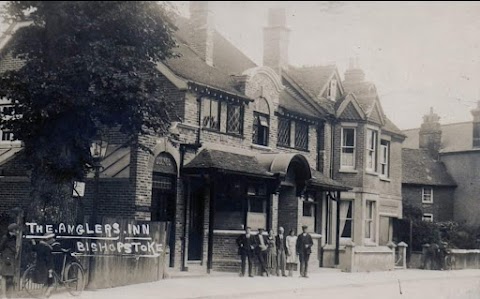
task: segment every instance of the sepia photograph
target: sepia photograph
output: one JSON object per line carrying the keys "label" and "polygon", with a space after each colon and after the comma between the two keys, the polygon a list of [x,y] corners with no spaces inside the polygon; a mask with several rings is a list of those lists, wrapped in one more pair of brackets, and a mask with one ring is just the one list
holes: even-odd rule
{"label": "sepia photograph", "polygon": [[356,299],[396,298],[480,299],[480,2],[437,1],[0,1],[0,298],[67,298],[258,299],[323,298]]}

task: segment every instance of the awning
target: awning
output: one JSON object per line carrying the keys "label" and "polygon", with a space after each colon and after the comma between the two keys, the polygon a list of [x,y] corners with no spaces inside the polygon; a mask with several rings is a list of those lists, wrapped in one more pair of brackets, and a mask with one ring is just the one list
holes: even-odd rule
{"label": "awning", "polygon": [[309,185],[313,186],[320,187],[325,190],[330,191],[347,191],[352,189],[352,188],[345,185],[326,176],[317,170],[311,169],[312,177],[308,182]]}
{"label": "awning", "polygon": [[258,177],[271,178],[275,178],[275,176],[259,163],[256,157],[252,155],[244,155],[236,153],[211,149],[206,149],[204,149],[187,164],[183,168],[184,173],[189,174],[194,174],[201,170],[214,170],[220,172]]}

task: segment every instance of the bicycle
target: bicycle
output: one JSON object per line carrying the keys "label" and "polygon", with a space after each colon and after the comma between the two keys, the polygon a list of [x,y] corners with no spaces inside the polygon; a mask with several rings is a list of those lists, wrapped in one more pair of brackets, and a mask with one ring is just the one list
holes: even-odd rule
{"label": "bicycle", "polygon": [[[55,292],[59,285],[65,287],[72,296],[79,296],[85,288],[85,272],[82,266],[75,257],[71,255],[70,250],[63,250],[60,252],[51,252],[54,254],[63,254],[63,261],[60,275],[56,270],[53,270],[52,276],[53,280],[50,291]],[[46,294],[48,286],[45,284],[36,283],[35,275],[36,273],[36,265],[34,264],[26,269],[22,277],[21,287],[33,298],[41,298]],[[67,261],[67,255],[71,256],[71,260]]]}
{"label": "bicycle", "polygon": [[449,250],[446,250],[446,255],[444,259],[445,259],[445,266],[446,270],[451,270],[455,269],[455,256],[453,255],[452,254],[451,250],[447,249]]}

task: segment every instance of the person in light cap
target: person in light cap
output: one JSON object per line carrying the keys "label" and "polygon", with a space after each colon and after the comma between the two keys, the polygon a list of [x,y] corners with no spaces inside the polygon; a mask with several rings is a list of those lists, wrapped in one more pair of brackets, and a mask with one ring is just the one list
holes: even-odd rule
{"label": "person in light cap", "polygon": [[17,241],[17,235],[20,229],[19,224],[13,223],[8,226],[8,230],[6,234],[1,238],[0,243],[0,252],[1,256],[0,263],[1,287],[1,292],[3,297],[7,297],[10,292],[13,285],[13,279],[15,268],[16,260],[18,256],[17,247],[16,245]]}

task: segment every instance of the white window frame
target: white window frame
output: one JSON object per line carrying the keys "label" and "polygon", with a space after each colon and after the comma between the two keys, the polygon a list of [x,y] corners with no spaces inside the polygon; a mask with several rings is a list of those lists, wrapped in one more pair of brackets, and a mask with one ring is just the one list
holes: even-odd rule
{"label": "white window frame", "polygon": [[[432,204],[434,199],[433,196],[433,187],[423,187],[422,190],[422,203],[431,204]],[[428,194],[428,193],[424,191],[428,190],[430,191],[429,198],[431,199],[427,200],[425,199]]]}
{"label": "white window frame", "polygon": [[[342,219],[346,221],[350,220],[351,226],[351,237],[342,237],[343,232],[342,230],[339,234],[340,238],[340,243],[345,244],[347,241],[352,240],[352,242],[354,237],[355,223],[355,207],[354,202],[353,200],[344,199],[340,200],[340,205],[341,203],[342,202],[348,202],[348,204],[351,204],[351,218],[348,218],[347,216],[344,218],[340,218],[341,221]],[[348,216],[348,211],[347,214]]]}
{"label": "white window frame", "polygon": [[[377,155],[378,157],[378,138],[379,134],[378,130],[371,128],[367,128],[366,149],[366,170],[370,172],[376,173],[378,168],[377,166],[378,162]],[[375,137],[373,141],[374,148],[369,147],[372,145],[371,138]],[[370,157],[372,154],[372,159],[370,162]],[[370,165],[368,164],[373,164],[374,165]]]}
{"label": "white window frame", "polygon": [[431,222],[433,222],[433,214],[431,213],[423,213],[422,217],[422,221]]}
{"label": "white window frame", "polygon": [[[390,142],[389,140],[381,139],[380,146],[380,174],[382,177],[389,178],[390,176]],[[386,145],[382,145],[382,141],[386,143]]]}
{"label": "white window frame", "polygon": [[[377,220],[377,212],[376,201],[372,200],[366,200],[365,202],[364,217],[364,239],[365,239],[367,243],[375,243],[376,239],[376,234],[377,224],[376,226]],[[367,227],[369,227],[369,230],[370,236],[367,236]],[[371,204],[371,206],[368,205]]]}
{"label": "white window frame", "polygon": [[[345,126],[341,128],[341,140],[340,165],[340,169],[344,169],[353,170],[356,168],[356,159],[357,129],[354,127]],[[348,146],[344,145],[344,130],[353,130],[354,137],[353,140],[353,146]],[[352,161],[352,165],[344,165],[344,154],[343,150],[346,149],[351,149],[349,148],[353,149],[353,153],[352,154],[353,156]]]}

